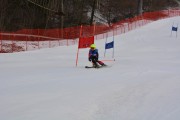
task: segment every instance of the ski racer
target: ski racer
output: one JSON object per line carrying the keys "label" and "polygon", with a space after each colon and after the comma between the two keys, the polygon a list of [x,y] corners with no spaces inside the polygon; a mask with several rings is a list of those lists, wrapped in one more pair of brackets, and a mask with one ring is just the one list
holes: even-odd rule
{"label": "ski racer", "polygon": [[107,65],[103,63],[104,62],[98,60],[99,56],[98,49],[96,49],[96,45],[95,44],[91,44],[90,47],[89,54],[89,58],[88,56],[89,61],[93,63],[93,67],[98,68],[101,66],[99,65],[103,66],[107,66]]}

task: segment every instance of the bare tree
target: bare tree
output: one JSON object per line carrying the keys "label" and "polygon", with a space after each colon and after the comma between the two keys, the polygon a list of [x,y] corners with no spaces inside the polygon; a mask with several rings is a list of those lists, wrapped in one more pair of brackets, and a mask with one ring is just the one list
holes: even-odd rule
{"label": "bare tree", "polygon": [[138,4],[137,13],[139,15],[141,15],[143,11],[143,0],[138,0]]}
{"label": "bare tree", "polygon": [[96,1],[98,0],[93,0],[92,11],[91,12],[90,25],[94,24],[93,23],[93,20],[96,7]]}
{"label": "bare tree", "polygon": [[0,0],[0,30],[4,30],[5,28],[4,29],[5,25],[4,27],[5,21],[6,11],[8,8],[8,1],[6,0]]}

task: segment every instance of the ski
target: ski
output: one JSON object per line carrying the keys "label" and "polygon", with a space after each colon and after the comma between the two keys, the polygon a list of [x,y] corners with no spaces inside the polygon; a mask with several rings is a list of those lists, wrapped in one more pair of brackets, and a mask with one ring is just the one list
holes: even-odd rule
{"label": "ski", "polygon": [[[97,68],[96,69],[105,67],[109,67],[107,65],[106,66],[102,66],[96,67]],[[92,66],[91,66],[85,66],[85,68],[96,68]]]}
{"label": "ski", "polygon": [[90,66],[85,66],[85,68],[94,68],[96,67]]}

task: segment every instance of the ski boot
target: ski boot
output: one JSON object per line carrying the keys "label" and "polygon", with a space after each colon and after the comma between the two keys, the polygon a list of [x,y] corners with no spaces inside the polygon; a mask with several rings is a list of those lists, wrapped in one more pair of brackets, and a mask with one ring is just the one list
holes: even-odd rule
{"label": "ski boot", "polygon": [[93,63],[93,67],[95,68],[99,68],[100,67],[97,63]]}

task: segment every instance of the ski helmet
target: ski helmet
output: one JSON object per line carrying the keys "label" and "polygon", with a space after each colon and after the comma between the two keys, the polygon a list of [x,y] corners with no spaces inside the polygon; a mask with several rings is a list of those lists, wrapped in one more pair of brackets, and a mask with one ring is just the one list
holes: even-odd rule
{"label": "ski helmet", "polygon": [[94,48],[95,50],[96,46],[95,44],[91,44],[90,48]]}

